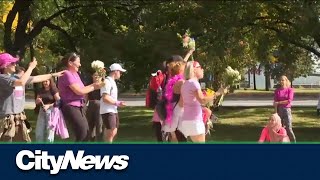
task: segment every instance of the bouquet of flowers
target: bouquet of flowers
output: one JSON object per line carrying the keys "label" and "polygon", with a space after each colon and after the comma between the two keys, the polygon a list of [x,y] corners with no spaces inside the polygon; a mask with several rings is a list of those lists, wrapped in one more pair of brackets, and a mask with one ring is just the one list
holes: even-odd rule
{"label": "bouquet of flowers", "polygon": [[[204,96],[211,96],[215,94],[215,91],[209,88],[206,88],[206,89],[202,91]],[[209,101],[211,102],[208,102],[205,106],[209,108],[212,106],[213,106],[213,101]]]}
{"label": "bouquet of flowers", "polygon": [[229,65],[225,70],[225,72],[223,74],[223,80],[224,84],[226,87],[230,87],[233,86],[241,81],[241,76],[239,72],[239,71],[232,69]]}
{"label": "bouquet of flowers", "polygon": [[[191,49],[195,50],[195,46],[196,46],[194,38],[191,37],[191,33],[189,29],[188,29],[184,35],[182,35],[178,33],[177,34],[177,35],[181,42],[184,48],[188,50],[193,50]],[[193,60],[193,56],[191,56],[191,60]]]}
{"label": "bouquet of flowers", "polygon": [[105,69],[104,64],[103,62],[99,60],[96,60],[91,63],[91,67],[96,71],[94,72],[97,72],[100,77],[105,78],[106,74],[106,70]]}
{"label": "bouquet of flowers", "polygon": [[[206,130],[206,134],[210,134],[210,132],[213,128],[213,125],[211,117],[216,117],[211,113],[213,112],[209,109],[212,109],[209,107],[212,107],[214,102],[213,101],[213,100],[209,102],[204,106],[206,107],[202,107],[202,115],[203,121],[205,125]],[[215,91],[209,88],[206,88],[206,89],[202,91],[204,96],[213,96],[215,93]]]}

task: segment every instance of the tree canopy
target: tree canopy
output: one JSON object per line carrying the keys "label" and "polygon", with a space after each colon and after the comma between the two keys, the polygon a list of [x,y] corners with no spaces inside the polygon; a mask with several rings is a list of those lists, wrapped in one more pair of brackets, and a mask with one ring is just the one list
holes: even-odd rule
{"label": "tree canopy", "polygon": [[128,70],[122,81],[125,88],[133,87],[138,91],[146,84],[151,72],[156,71],[158,65],[172,54],[178,54],[182,56],[186,54],[179,41],[177,33],[183,34],[188,28],[196,41],[196,50],[193,56],[204,65],[207,77],[213,76],[217,87],[224,69],[228,66],[238,70],[243,74],[249,69],[258,64],[264,68],[267,76],[276,77],[282,74],[287,74],[291,79],[311,73],[313,63],[312,58],[317,59],[320,55],[319,45],[320,41],[319,9],[320,5],[318,1],[234,1],[143,1],[133,0],[107,1],[29,0],[1,1],[0,14],[1,18],[0,31],[3,36],[0,42],[0,49],[13,54],[17,54],[26,59],[30,56],[36,56],[42,60],[41,64],[46,66],[46,71],[54,69],[61,56],[68,52],[73,51],[81,55],[83,69],[89,69],[92,61],[98,59],[103,61],[108,65],[114,62],[121,62]]}

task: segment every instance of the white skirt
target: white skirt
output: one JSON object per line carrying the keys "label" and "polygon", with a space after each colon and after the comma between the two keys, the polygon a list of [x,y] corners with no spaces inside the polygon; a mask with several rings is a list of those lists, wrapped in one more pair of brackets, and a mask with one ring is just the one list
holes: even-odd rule
{"label": "white skirt", "polygon": [[177,104],[174,109],[173,111],[171,124],[165,124],[162,126],[162,130],[165,132],[175,132],[178,127],[179,122],[180,124],[181,117],[183,113],[183,107],[181,107]]}
{"label": "white skirt", "polygon": [[201,120],[185,120],[181,121],[177,129],[183,133],[185,137],[194,136],[198,135],[205,134],[205,126],[203,121]]}

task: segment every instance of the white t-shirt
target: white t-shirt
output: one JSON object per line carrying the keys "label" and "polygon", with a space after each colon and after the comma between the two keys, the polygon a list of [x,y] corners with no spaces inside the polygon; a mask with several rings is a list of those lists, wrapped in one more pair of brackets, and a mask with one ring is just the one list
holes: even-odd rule
{"label": "white t-shirt", "polygon": [[[100,93],[102,98],[103,93],[104,94],[106,94],[110,95],[113,100],[117,101],[118,97],[118,89],[116,83],[113,78],[112,78],[108,76],[104,81],[105,85],[105,86],[101,88]],[[103,102],[103,101],[101,97],[100,103],[100,114],[111,113],[118,113],[116,105],[110,104]]]}

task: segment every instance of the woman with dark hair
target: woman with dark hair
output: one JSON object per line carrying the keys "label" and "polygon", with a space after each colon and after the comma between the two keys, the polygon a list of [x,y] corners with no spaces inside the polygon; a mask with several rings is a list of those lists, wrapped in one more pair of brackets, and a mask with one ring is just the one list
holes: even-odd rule
{"label": "woman with dark hair", "polygon": [[80,57],[75,53],[72,53],[65,55],[61,62],[65,66],[66,70],[63,76],[59,78],[58,82],[58,86],[60,93],[62,106],[61,109],[63,113],[65,119],[70,122],[71,126],[73,126],[73,130],[75,135],[75,141],[88,141],[89,129],[87,120],[85,114],[85,95],[89,93],[102,87],[102,83],[98,82],[85,86],[81,80],[78,73],[80,66],[81,68]]}
{"label": "woman with dark hair", "polygon": [[[36,102],[35,100],[36,106],[36,108],[38,115],[36,126],[36,141],[39,142],[44,142],[49,140],[49,135],[55,132],[50,132],[50,129],[48,128],[48,124],[50,120],[51,113],[55,103],[56,102],[60,100],[59,92],[52,78],[48,80],[42,82],[42,87],[37,93]],[[50,140],[53,141],[53,139]]]}

